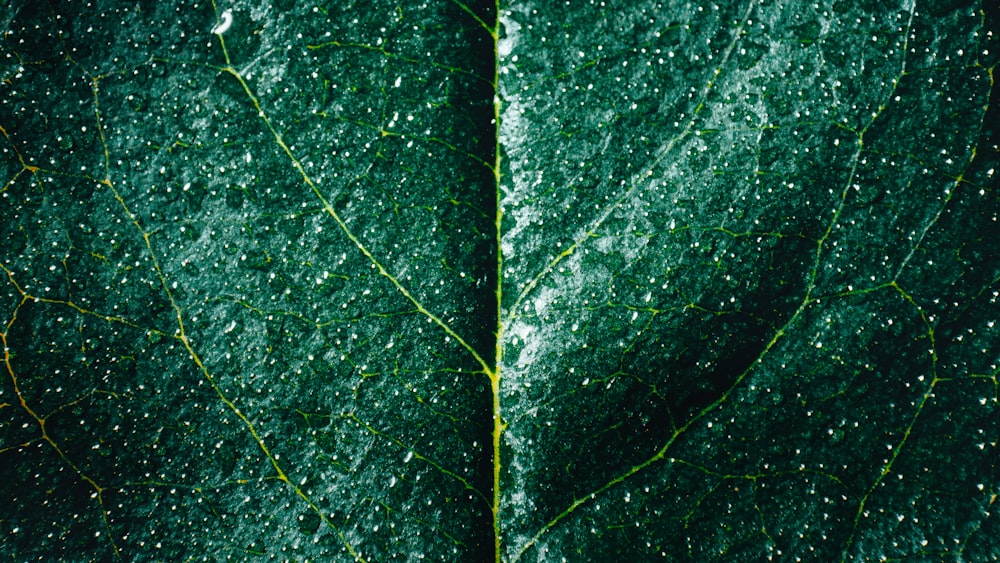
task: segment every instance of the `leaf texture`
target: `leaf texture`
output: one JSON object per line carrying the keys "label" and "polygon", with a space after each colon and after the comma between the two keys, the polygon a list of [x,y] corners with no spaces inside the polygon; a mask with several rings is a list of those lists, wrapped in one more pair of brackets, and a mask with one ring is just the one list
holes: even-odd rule
{"label": "leaf texture", "polygon": [[12,560],[579,561],[996,561],[1000,360],[997,150],[998,11],[980,2],[534,2],[178,2],[12,2],[1,7],[0,116],[3,184],[0,193],[0,338],[0,551]]}

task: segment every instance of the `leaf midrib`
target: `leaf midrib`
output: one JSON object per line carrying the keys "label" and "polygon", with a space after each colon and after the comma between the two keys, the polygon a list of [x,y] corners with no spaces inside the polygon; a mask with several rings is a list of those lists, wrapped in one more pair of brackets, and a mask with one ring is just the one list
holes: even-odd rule
{"label": "leaf midrib", "polygon": [[[499,52],[500,4],[496,1],[492,23],[486,22],[460,0],[451,0],[472,16],[490,35],[493,41],[493,106],[494,156],[492,165],[495,199],[495,218],[496,286],[494,290],[497,322],[494,333],[495,354],[491,364],[445,322],[426,307],[371,253],[336,211],[283,139],[243,76],[232,64],[222,36],[217,34],[227,64],[219,70],[232,76],[240,85],[277,144],[327,213],[356,248],[419,312],[440,328],[470,354],[490,381],[492,412],[492,474],[491,515],[495,562],[502,563],[505,559],[500,509],[502,493],[500,478],[503,467],[501,447],[507,425],[502,415],[501,384],[504,327],[515,320],[517,310],[540,283],[565,259],[594,234],[625,201],[646,185],[642,181],[652,175],[652,170],[666,159],[681,142],[693,133],[696,120],[715,81],[731,54],[753,9],[753,2],[749,3],[741,20],[712,75],[700,91],[696,106],[683,129],[657,150],[652,159],[635,175],[629,187],[598,216],[593,222],[523,286],[506,312],[503,306],[503,285],[501,160],[500,123],[502,107],[499,86]],[[677,437],[678,431],[652,458],[611,479],[592,493],[580,498],[537,531],[516,553],[512,561],[516,561],[553,526],[580,506],[664,457],[665,452]],[[337,531],[348,550],[359,560],[363,560],[341,534]],[[315,504],[296,486],[296,493],[316,509]],[[262,441],[258,443],[268,453]]]}

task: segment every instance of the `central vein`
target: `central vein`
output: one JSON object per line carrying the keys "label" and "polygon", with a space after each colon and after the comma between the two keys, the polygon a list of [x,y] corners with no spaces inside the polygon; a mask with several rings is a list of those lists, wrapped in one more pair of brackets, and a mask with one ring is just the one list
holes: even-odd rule
{"label": "central vein", "polygon": [[495,187],[495,214],[496,286],[495,290],[496,306],[496,321],[494,370],[490,378],[492,398],[493,444],[492,522],[493,526],[495,562],[502,563],[501,530],[499,515],[501,492],[500,483],[501,461],[500,451],[503,432],[506,426],[501,415],[500,389],[501,367],[503,351],[502,343],[503,333],[502,298],[503,286],[502,216],[500,183],[501,177],[500,123],[501,102],[499,92],[498,46],[500,5],[497,1],[494,10],[491,33],[493,41],[494,69],[492,82],[494,95],[493,102],[494,113],[493,122],[495,136],[494,143],[494,160],[493,167]]}

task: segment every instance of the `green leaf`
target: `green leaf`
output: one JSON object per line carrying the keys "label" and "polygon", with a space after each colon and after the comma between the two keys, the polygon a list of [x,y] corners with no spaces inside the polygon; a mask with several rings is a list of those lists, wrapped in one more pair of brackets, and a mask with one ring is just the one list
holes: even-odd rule
{"label": "green leaf", "polygon": [[931,14],[921,3],[783,7],[732,1],[724,6],[642,4],[621,12],[600,6],[509,7],[500,62],[504,110],[500,135],[507,157],[504,211],[504,405],[509,405],[502,519],[507,552],[516,560],[686,560],[697,561],[942,559],[991,560],[999,555],[990,541],[997,488],[997,300],[1000,269],[996,253],[998,201],[994,178],[996,110],[989,104],[995,56],[984,14],[974,3]]}
{"label": "green leaf", "polygon": [[1000,279],[996,69],[1000,28],[997,11],[975,2],[691,3],[371,3],[276,0],[258,5],[193,2],[24,2],[2,7],[0,252],[0,507],[0,550],[15,560],[608,561],[737,561],[998,560],[1000,392]]}
{"label": "green leaf", "polygon": [[493,553],[490,511],[489,386],[484,375],[495,348],[495,210],[492,119],[491,36],[458,5],[360,7],[337,3],[280,2],[260,8],[153,2],[126,7],[114,2],[94,7],[27,4],[6,13],[7,82],[3,95],[7,182],[4,188],[4,345],[13,352],[3,386],[4,551],[23,559],[39,556],[97,560],[250,558],[383,560],[396,553],[460,559]]}

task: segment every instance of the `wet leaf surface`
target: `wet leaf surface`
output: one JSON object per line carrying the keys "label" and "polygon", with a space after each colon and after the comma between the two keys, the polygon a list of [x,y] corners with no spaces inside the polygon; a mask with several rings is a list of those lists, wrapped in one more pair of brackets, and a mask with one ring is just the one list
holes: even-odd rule
{"label": "wet leaf surface", "polygon": [[687,3],[368,3],[279,0],[258,5],[193,2],[15,2],[1,8],[0,336],[5,347],[0,392],[0,551],[19,560],[605,561],[995,561],[998,552],[998,376],[1000,272],[996,73],[999,25],[996,10],[977,2]]}

